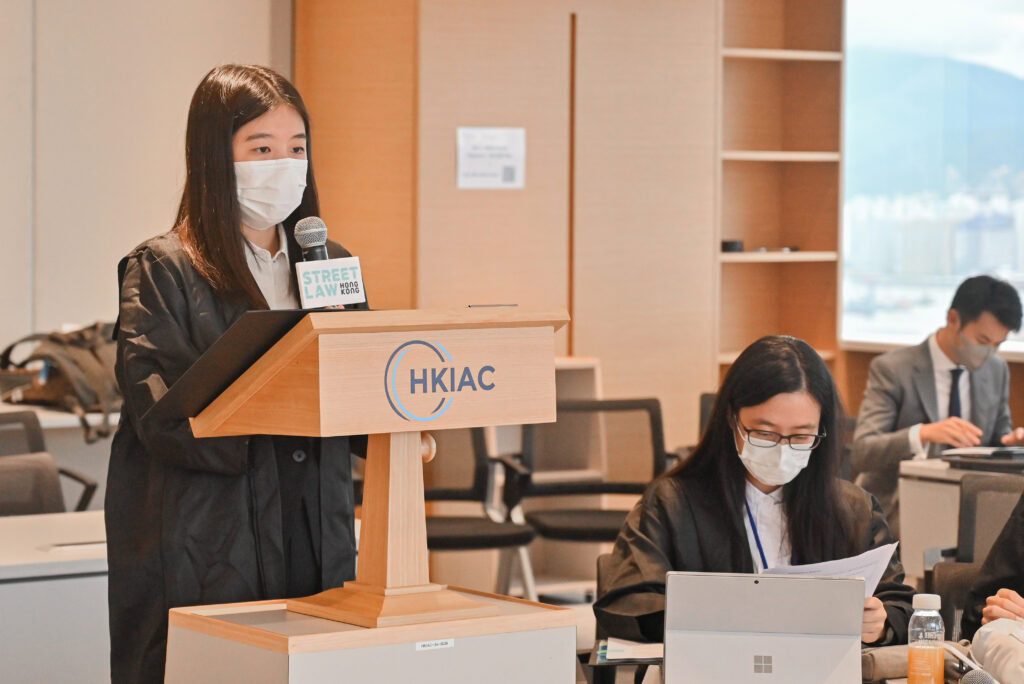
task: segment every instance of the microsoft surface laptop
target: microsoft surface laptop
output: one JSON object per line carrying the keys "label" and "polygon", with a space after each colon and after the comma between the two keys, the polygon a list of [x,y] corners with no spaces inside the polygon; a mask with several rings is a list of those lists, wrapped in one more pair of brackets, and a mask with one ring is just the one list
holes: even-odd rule
{"label": "microsoft surface laptop", "polygon": [[666,579],[665,644],[664,682],[670,684],[705,682],[813,684],[857,684],[861,682],[861,629],[864,600],[864,583],[861,579],[706,573],[669,572]]}

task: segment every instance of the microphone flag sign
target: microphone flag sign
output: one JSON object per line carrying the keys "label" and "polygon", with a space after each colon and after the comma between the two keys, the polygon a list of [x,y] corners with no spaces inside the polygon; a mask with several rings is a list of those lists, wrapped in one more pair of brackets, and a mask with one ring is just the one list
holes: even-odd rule
{"label": "microphone flag sign", "polygon": [[366,299],[358,256],[324,260],[302,261],[295,264],[302,309],[309,309],[330,306],[363,303]]}

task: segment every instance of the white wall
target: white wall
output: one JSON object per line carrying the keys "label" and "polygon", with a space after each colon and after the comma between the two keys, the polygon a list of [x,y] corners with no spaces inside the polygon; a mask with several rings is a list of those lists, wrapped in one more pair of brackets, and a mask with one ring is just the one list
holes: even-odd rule
{"label": "white wall", "polygon": [[0,100],[0,125],[7,134],[0,181],[0,206],[6,207],[0,225],[0,343],[31,331],[56,329],[63,323],[88,323],[99,319],[112,320],[117,311],[116,266],[118,259],[138,243],[171,227],[184,176],[184,132],[188,105],[196,84],[211,67],[225,62],[265,63],[289,75],[291,68],[291,0],[178,0],[158,3],[129,0],[0,0],[0,85],[6,96]]}

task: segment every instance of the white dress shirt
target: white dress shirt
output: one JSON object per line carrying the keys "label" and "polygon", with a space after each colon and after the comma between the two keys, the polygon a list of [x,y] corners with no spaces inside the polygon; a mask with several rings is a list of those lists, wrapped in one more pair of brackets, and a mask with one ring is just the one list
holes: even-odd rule
{"label": "white dress shirt", "polygon": [[269,251],[254,244],[248,239],[244,239],[244,251],[249,268],[270,309],[295,309],[300,307],[288,253],[288,245],[283,225],[279,224],[277,227],[279,242],[278,250],[272,256]]}
{"label": "white dress shirt", "polygon": [[[946,355],[939,346],[936,338],[936,334],[932,334],[927,341],[933,367],[937,402],[937,421],[942,421],[949,417],[949,402],[952,384],[952,371],[959,366]],[[971,413],[970,374],[965,368],[959,378],[959,385],[961,412],[961,417],[965,420],[970,420]],[[920,440],[920,431],[922,424],[918,424],[911,427],[909,434],[910,447],[915,459],[922,459],[927,458],[927,445]]]}
{"label": "white dress shirt", "polygon": [[747,480],[745,488],[745,498],[754,521],[767,563],[767,568],[763,565],[747,511],[743,511],[744,522],[755,572],[762,573],[765,569],[791,564],[791,547],[788,537],[783,499],[783,488],[781,487],[767,495]]}

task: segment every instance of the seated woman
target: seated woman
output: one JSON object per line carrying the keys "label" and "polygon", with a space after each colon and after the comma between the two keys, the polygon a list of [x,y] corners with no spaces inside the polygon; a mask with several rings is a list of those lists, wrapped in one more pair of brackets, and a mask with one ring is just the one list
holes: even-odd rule
{"label": "seated woman", "polygon": [[[805,342],[791,337],[773,336],[760,339],[742,353],[724,378],[704,436],[689,459],[652,483],[628,517],[613,547],[614,566],[604,582],[606,589],[593,608],[600,624],[609,635],[641,641],[663,641],[665,576],[667,571],[756,572],[779,565],[814,563],[856,555],[893,541],[879,503],[861,488],[837,478],[840,441],[837,418],[842,411],[831,374],[818,354]],[[872,646],[906,643],[913,591],[903,581],[902,566],[895,554],[873,597],[865,601],[861,641]]]}

